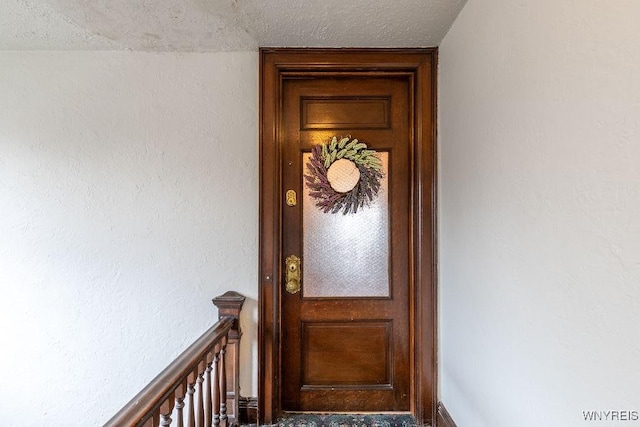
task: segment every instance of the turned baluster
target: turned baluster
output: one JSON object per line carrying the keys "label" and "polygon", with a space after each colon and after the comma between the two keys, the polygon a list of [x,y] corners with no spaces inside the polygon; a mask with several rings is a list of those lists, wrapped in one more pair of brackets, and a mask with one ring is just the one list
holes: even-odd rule
{"label": "turned baluster", "polygon": [[176,398],[176,404],[175,402],[177,421],[177,427],[184,427],[183,414],[184,402],[184,398]]}
{"label": "turned baluster", "polygon": [[195,415],[194,404],[195,382],[195,376],[192,372],[188,377],[187,396],[188,394],[188,427],[195,427]]}
{"label": "turned baluster", "polygon": [[184,398],[178,397],[176,397],[176,416],[178,419],[178,421],[176,425],[178,427],[184,427],[184,420],[182,412],[182,408],[184,408]]}
{"label": "turned baluster", "polygon": [[221,401],[219,382],[220,384],[219,367],[219,352],[218,345],[216,345],[214,359],[214,367],[215,381],[213,385],[213,396],[214,412],[213,423],[214,427],[219,426],[220,422],[220,399]]}
{"label": "turned baluster", "polygon": [[203,387],[205,366],[204,366],[202,360],[198,366],[197,388],[198,402],[196,424],[197,427],[205,427],[204,420],[204,392]]}
{"label": "turned baluster", "polygon": [[170,394],[170,395],[161,405],[159,411],[160,416],[161,420],[160,421],[160,427],[169,427],[172,422],[171,415],[173,411],[175,400],[175,391]]}
{"label": "turned baluster", "polygon": [[211,374],[212,368],[211,357],[210,353],[206,355],[207,360],[207,364],[205,372],[206,376],[205,391],[205,426],[210,427],[211,426],[212,418],[212,381]]}
{"label": "turned baluster", "polygon": [[185,393],[184,393],[186,386],[186,382],[183,382],[176,390],[175,404],[177,421],[177,427],[184,427],[184,420],[183,415],[184,401]]}
{"label": "turned baluster", "polygon": [[220,423],[225,427],[227,426],[227,388],[226,386],[227,380],[225,358],[227,339],[225,336],[222,341],[222,344],[220,352],[220,372],[219,376],[220,393],[221,397],[220,402]]}
{"label": "turned baluster", "polygon": [[171,426],[172,420],[170,416],[171,415],[161,414],[161,416],[160,427],[167,427]]}

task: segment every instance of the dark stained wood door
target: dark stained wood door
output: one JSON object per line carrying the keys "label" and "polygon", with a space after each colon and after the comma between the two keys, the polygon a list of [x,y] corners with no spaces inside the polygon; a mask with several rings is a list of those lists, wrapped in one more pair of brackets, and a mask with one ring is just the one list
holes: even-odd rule
{"label": "dark stained wood door", "polygon": [[[410,84],[407,78],[350,76],[325,78],[317,77],[287,80],[283,84],[283,100],[281,169],[283,190],[294,190],[299,197],[296,206],[282,205],[282,256],[296,255],[301,258],[302,290],[294,294],[282,292],[282,350],[283,411],[369,412],[410,410],[410,292],[411,154]],[[384,163],[384,182],[375,206],[366,206],[355,213],[323,213],[316,207],[305,190],[303,176],[311,147],[331,140],[332,136],[356,138],[378,152]]]}
{"label": "dark stained wood door", "polygon": [[[306,49],[262,48],[260,55],[260,264],[258,349],[259,353],[258,424],[275,424],[285,411],[356,412],[409,411],[421,425],[434,423],[437,399],[435,241],[435,84],[437,49]],[[371,209],[359,211],[342,224],[342,214],[322,214],[309,202],[302,178],[311,148],[334,136],[357,138],[379,153],[387,166],[381,190]],[[290,255],[301,257],[302,291],[290,295],[286,290],[285,259]],[[285,193],[290,189],[297,193],[297,204],[289,207]],[[334,239],[343,245],[336,249]]]}

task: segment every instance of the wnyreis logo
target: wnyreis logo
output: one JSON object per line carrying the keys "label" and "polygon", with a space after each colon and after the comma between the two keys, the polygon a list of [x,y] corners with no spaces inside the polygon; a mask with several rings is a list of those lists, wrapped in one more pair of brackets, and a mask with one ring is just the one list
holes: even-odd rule
{"label": "wnyreis logo", "polygon": [[640,419],[639,412],[635,410],[610,410],[606,411],[581,411],[585,421],[637,421]]}

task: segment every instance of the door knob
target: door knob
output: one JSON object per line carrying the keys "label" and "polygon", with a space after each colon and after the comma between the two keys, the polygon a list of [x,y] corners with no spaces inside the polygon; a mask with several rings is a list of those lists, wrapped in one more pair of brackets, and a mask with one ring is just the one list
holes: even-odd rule
{"label": "door knob", "polygon": [[286,258],[285,263],[286,273],[285,277],[286,281],[285,286],[286,291],[292,294],[295,294],[299,292],[301,288],[300,283],[300,258],[294,255],[290,255],[290,256]]}

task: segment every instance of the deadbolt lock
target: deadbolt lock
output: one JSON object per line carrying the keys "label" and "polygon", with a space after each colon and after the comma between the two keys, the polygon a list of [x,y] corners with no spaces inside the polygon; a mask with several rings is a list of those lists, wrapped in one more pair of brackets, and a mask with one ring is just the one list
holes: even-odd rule
{"label": "deadbolt lock", "polygon": [[291,189],[286,192],[285,196],[287,205],[291,207],[296,206],[297,204],[297,195],[295,191]]}
{"label": "deadbolt lock", "polygon": [[291,294],[295,294],[299,292],[301,288],[300,283],[300,258],[294,255],[290,255],[290,256],[286,258],[285,263],[286,271],[285,276],[286,280],[285,287],[286,291]]}

